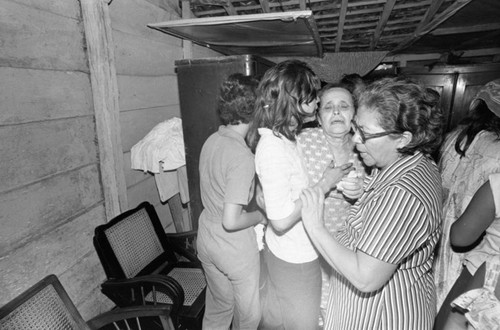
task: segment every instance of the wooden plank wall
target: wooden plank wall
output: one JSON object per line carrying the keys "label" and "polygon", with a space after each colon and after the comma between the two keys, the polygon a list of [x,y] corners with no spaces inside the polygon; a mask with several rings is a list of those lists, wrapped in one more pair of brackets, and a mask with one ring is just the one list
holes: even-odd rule
{"label": "wooden plank wall", "polygon": [[[154,178],[151,174],[136,170],[132,170],[130,164],[130,149],[139,141],[157,124],[173,117],[180,117],[180,112],[177,85],[177,78],[175,72],[175,61],[183,58],[182,40],[147,28],[147,24],[181,18],[181,11],[177,1],[171,0],[120,0],[112,2],[109,8],[115,46],[116,68],[119,92],[121,137],[124,156],[124,171],[127,188],[128,204],[130,208],[134,207],[145,199],[154,205],[167,232],[175,232],[168,205],[160,201]],[[199,57],[220,56],[221,55],[202,47],[193,47],[193,57]]]}
{"label": "wooden plank wall", "polygon": [[[112,307],[112,303],[100,292],[99,286],[105,276],[92,244],[93,228],[106,221],[102,186],[101,181],[92,94],[80,3],[76,0],[0,0],[0,131],[0,289],[0,305],[4,304],[47,275],[53,273],[58,276],[85,320]],[[180,10],[175,0],[115,0],[109,7],[115,45],[116,67],[118,77],[121,134],[129,208],[147,199],[156,206],[167,230],[174,231],[168,206],[160,203],[154,179],[151,175],[130,169],[130,149],[158,123],[174,116],[180,116],[174,61],[183,57],[182,41],[146,28],[147,23],[180,18]],[[195,45],[192,57],[205,57],[220,55]]]}
{"label": "wooden plank wall", "polygon": [[99,169],[98,150],[95,141],[95,124],[92,97],[79,2],[64,0],[39,1],[35,0],[0,0],[0,104],[0,183],[0,285],[2,289],[0,304],[5,303],[48,274],[54,273],[58,276],[79,310],[87,317],[113,306],[100,292],[99,285],[105,277],[92,245],[93,228],[105,221],[103,198]]}

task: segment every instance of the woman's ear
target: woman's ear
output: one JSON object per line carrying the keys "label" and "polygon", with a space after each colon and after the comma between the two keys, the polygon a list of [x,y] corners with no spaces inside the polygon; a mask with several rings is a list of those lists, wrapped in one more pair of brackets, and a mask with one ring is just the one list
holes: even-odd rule
{"label": "woman's ear", "polygon": [[405,131],[405,132],[401,134],[399,140],[398,149],[407,146],[412,141],[412,137],[413,137],[412,133],[408,131]]}

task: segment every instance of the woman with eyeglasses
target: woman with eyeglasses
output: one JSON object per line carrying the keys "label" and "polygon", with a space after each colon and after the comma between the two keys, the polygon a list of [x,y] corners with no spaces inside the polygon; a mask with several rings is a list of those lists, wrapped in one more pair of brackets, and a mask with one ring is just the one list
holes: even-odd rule
{"label": "woman with eyeglasses", "polygon": [[330,299],[328,303],[325,329],[376,329],[421,330],[432,329],[435,313],[435,292],[432,270],[434,248],[440,237],[441,201],[441,181],[437,166],[430,155],[441,144],[442,114],[438,107],[439,99],[438,93],[410,80],[394,78],[385,78],[371,84],[360,96],[357,113],[353,121],[354,134],[353,139],[365,165],[373,168],[371,175],[365,178],[364,192],[352,207],[345,227],[332,238],[322,222],[324,194],[315,188],[306,189],[301,195],[303,223],[315,247],[333,268]]}
{"label": "woman with eyeglasses", "polygon": [[[325,195],[323,219],[325,227],[331,235],[337,232],[347,218],[351,206],[361,193],[363,180],[367,170],[363,165],[352,140],[351,123],[356,107],[356,99],[343,84],[328,84],[322,88],[318,94],[320,101],[317,115],[319,126],[302,130],[297,139],[302,151],[302,155],[311,183],[315,184],[321,179],[324,172],[328,167],[350,163],[354,164],[350,174]],[[321,314],[320,325],[323,325],[329,293],[331,268],[321,257],[320,261],[322,272]]]}

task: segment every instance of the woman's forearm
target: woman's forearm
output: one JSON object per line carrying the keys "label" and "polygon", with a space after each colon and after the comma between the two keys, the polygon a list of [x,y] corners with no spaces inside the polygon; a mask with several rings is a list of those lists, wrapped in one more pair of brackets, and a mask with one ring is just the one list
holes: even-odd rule
{"label": "woman's forearm", "polygon": [[299,199],[295,201],[294,202],[294,209],[290,215],[284,218],[280,219],[269,219],[269,224],[278,232],[283,233],[292,228],[301,218],[301,213],[302,203],[300,199]]}
{"label": "woman's forearm", "polygon": [[396,269],[396,265],[386,263],[367,255],[360,251],[356,252],[347,248],[341,244],[323,227],[319,227],[308,231],[310,237],[313,243],[324,258],[333,268],[347,279],[359,290],[363,292],[371,292],[376,290],[383,286],[389,279]]}
{"label": "woman's forearm", "polygon": [[[347,278],[352,282],[361,282],[355,279],[356,275],[360,273],[356,253],[337,242],[326,229],[325,227],[319,227],[311,230],[308,230],[309,236],[320,254],[321,254],[330,266]],[[353,283],[357,287],[359,286]]]}
{"label": "woman's forearm", "polygon": [[243,211],[242,205],[227,203],[225,203],[223,213],[223,224],[224,228],[228,231],[236,231],[251,227],[264,221],[265,221],[265,216],[259,211],[255,211],[247,213]]}

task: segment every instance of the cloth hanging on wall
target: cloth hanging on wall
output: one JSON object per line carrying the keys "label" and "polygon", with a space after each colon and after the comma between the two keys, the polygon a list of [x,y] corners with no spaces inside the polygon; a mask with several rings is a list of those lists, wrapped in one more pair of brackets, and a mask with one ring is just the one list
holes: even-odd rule
{"label": "cloth hanging on wall", "polygon": [[187,179],[184,143],[182,128],[182,122],[180,118],[174,117],[156,125],[147,135],[132,147],[131,152],[131,168],[154,174],[156,183],[161,201],[165,202],[177,193],[180,193],[182,203],[189,203],[189,193],[187,183]]}
{"label": "cloth hanging on wall", "polygon": [[141,170],[145,172],[158,173],[161,171],[173,170],[185,165],[185,156],[184,143],[182,129],[182,122],[180,118],[175,117],[158,124],[141,140],[131,148],[131,168]]}
{"label": "cloth hanging on wall", "polygon": [[186,166],[180,166],[177,170],[171,171],[164,171],[154,174],[155,180],[161,200],[163,203],[179,192],[183,204],[189,203],[189,192],[187,182],[187,175]]}

